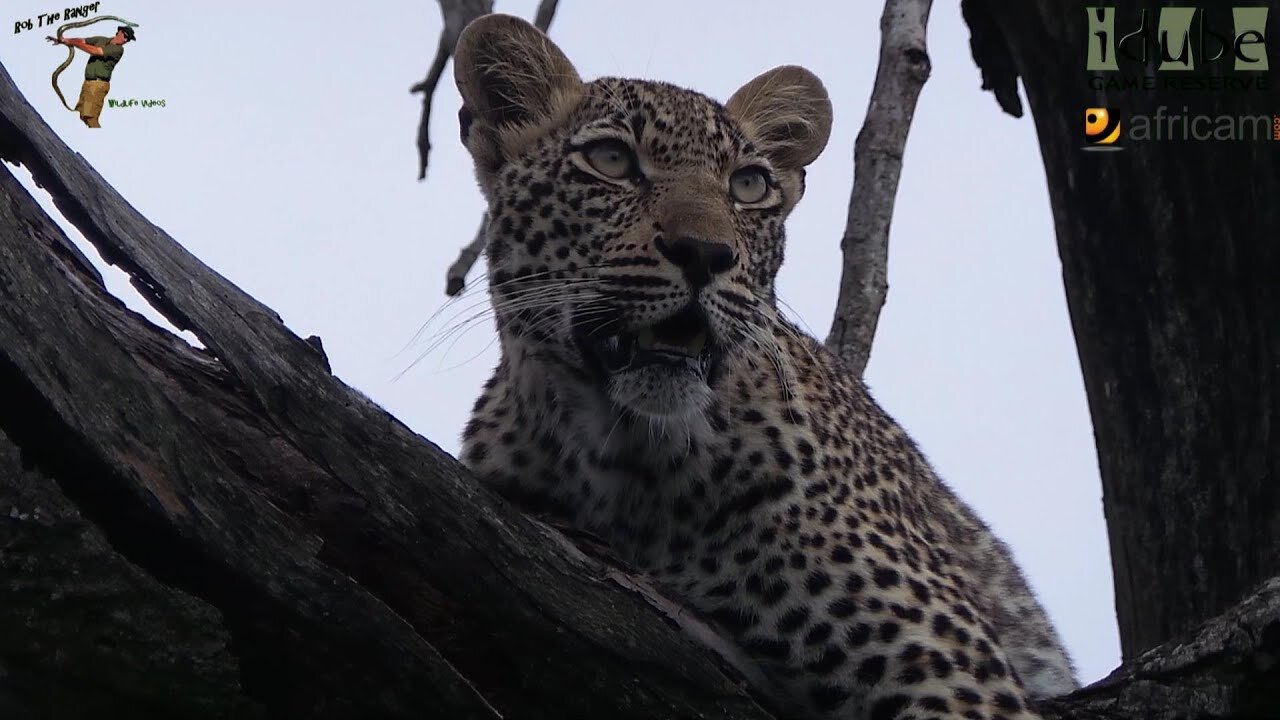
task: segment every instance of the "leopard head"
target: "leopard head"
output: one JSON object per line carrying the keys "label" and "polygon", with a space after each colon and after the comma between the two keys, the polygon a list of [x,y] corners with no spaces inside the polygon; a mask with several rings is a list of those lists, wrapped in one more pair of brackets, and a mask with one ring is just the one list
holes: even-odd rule
{"label": "leopard head", "polygon": [[535,362],[552,376],[644,418],[672,418],[705,409],[726,364],[748,355],[764,355],[773,342],[774,282],[784,254],[784,220],[804,193],[804,170],[825,148],[831,127],[832,107],[822,83],[803,67],[781,66],[754,78],[722,105],[704,95],[664,83],[610,77],[584,82],[561,50],[543,33],[518,17],[494,14],[474,20],[461,35],[455,53],[455,77],[464,103],[459,115],[462,139],[472,156],[487,203],[488,286],[506,358],[511,363]]}

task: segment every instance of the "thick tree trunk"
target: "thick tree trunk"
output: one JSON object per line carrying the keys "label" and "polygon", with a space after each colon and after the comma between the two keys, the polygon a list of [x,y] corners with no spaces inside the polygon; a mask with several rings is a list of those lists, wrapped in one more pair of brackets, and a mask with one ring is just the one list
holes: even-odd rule
{"label": "thick tree trunk", "polygon": [[[1115,591],[1124,656],[1130,658],[1224,610],[1252,588],[1280,572],[1280,202],[1280,143],[1270,141],[1273,114],[1280,113],[1280,92],[1273,73],[1234,72],[1231,56],[1211,63],[1197,50],[1196,76],[1270,81],[1270,90],[1172,91],[1162,85],[1187,74],[1149,69],[1120,57],[1120,72],[1102,74],[1103,79],[1152,74],[1162,86],[1154,92],[1091,89],[1085,65],[1087,43],[1092,39],[1084,5],[1050,0],[965,0],[965,14],[974,33],[975,57],[998,98],[1016,97],[1016,77],[1021,77],[1037,127],[1055,220],[1066,292],[1097,441],[1115,579]],[[1259,141],[1122,141],[1123,151],[1083,152],[1085,108],[1106,107],[1127,126],[1139,115],[1194,114],[1265,117]],[[1160,2],[1132,2],[1118,7],[1114,31],[1121,36],[1134,30],[1145,7],[1148,35],[1155,38]],[[1210,29],[1232,36],[1231,4],[1203,3]],[[1274,50],[1280,40],[1280,3],[1272,2],[1267,35]]]}

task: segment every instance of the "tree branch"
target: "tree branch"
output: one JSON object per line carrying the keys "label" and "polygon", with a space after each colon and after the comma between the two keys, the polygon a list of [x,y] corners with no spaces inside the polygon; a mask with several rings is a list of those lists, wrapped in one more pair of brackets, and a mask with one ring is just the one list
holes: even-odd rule
{"label": "tree branch", "polygon": [[486,244],[486,235],[488,219],[487,213],[482,213],[482,217],[473,240],[461,250],[457,259],[448,269],[446,275],[446,294],[450,296],[456,296],[462,292],[465,287],[465,279],[467,274],[483,252]]}
{"label": "tree branch", "polygon": [[1280,578],[1273,578],[1221,615],[1206,622],[1192,632],[1141,655],[1098,682],[1063,699],[1044,702],[1039,708],[1048,720],[1244,720],[1267,720],[1280,716]]}
{"label": "tree branch", "polygon": [[410,93],[423,93],[423,106],[418,130],[417,143],[419,154],[419,181],[425,179],[431,145],[429,138],[429,126],[434,93],[448,60],[456,46],[457,40],[465,26],[479,16],[492,12],[493,0],[439,0],[443,22],[436,53],[424,80],[411,86]]}
{"label": "tree branch", "polygon": [[[41,570],[41,579],[77,600],[52,607],[17,592],[23,585],[6,582],[5,612],[35,616],[27,623],[44,630],[78,624],[85,637],[78,643],[58,643],[52,658],[40,653],[39,637],[6,634],[6,664],[16,662],[17,674],[56,679],[65,672],[56,656],[65,650],[104,703],[162,699],[161,690],[177,677],[198,696],[204,714],[245,707],[297,716],[331,717],[365,708],[387,717],[408,717],[413,707],[438,706],[465,718],[496,718],[486,699],[392,608],[356,580],[360,572],[330,559],[351,545],[339,536],[340,518],[372,503],[284,439],[222,363],[132,316],[59,252],[61,233],[7,171],[0,174],[0,404],[0,433],[38,477],[28,479],[50,504],[15,504],[8,517],[68,525],[83,515],[122,554],[80,576],[72,571],[78,556],[101,556],[102,549],[71,546],[57,550],[62,564]],[[181,255],[119,211],[118,197],[64,148],[45,146],[49,165],[29,164],[64,209],[84,202],[80,190],[106,189],[79,225],[89,237],[143,230],[139,248],[119,247],[128,265],[149,266]],[[85,619],[98,588],[126,585],[136,573],[151,577],[137,591],[164,620],[153,633],[149,616],[119,618],[131,596],[111,597],[112,609],[102,620]],[[2,123],[5,159],[32,158],[21,131]],[[205,284],[192,275],[194,292],[216,288],[232,304],[237,291],[222,280]],[[155,267],[147,286],[168,296],[167,276],[175,267]],[[180,672],[193,660],[216,671],[206,680]],[[0,467],[10,501],[20,467]],[[90,219],[95,215],[123,223],[108,231]],[[176,308],[193,299],[185,290],[171,295]],[[252,339],[268,363],[283,359]],[[378,523],[352,521],[349,532]],[[324,689],[307,689],[290,675],[318,685]],[[296,493],[309,488],[304,511]],[[122,638],[96,648],[99,637]],[[33,533],[10,527],[29,543]],[[30,700],[48,710],[48,697]],[[222,338],[229,349],[242,338]]]}
{"label": "tree branch", "polygon": [[558,0],[541,0],[535,14],[534,25],[547,34],[558,5]]}
{"label": "tree branch", "polygon": [[426,79],[412,86],[410,92],[423,94],[423,105],[418,130],[417,145],[419,153],[419,173],[418,177],[420,181],[425,179],[431,145],[429,137],[429,132],[431,109],[435,90],[452,51],[446,44],[443,33],[437,49],[437,53],[429,70]]}
{"label": "tree branch", "polygon": [[908,133],[921,88],[930,74],[930,62],[926,48],[926,28],[932,0],[887,0],[881,20],[882,37],[878,69],[865,120],[855,143],[854,176],[846,227],[842,238],[843,270],[834,320],[825,344],[843,360],[850,372],[861,375],[868,361],[880,313],[886,297],[889,232]]}

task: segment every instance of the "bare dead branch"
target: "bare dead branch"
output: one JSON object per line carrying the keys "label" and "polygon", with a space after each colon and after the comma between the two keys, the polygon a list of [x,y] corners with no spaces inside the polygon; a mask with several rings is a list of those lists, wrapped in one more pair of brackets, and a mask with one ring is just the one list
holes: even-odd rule
{"label": "bare dead branch", "polygon": [[411,93],[423,93],[423,104],[418,131],[417,145],[419,153],[419,181],[425,179],[431,145],[429,138],[429,129],[432,103],[435,90],[452,50],[447,46],[442,32],[442,37],[438,47],[436,56],[425,80],[416,84],[410,89]]}
{"label": "bare dead branch", "polygon": [[921,88],[930,74],[930,62],[926,48],[926,28],[932,0],[887,0],[881,20],[882,38],[878,69],[865,120],[856,141],[854,156],[855,171],[846,227],[842,238],[843,270],[835,316],[825,344],[846,362],[849,370],[861,375],[867,364],[879,316],[887,291],[888,237],[908,133]]}
{"label": "bare dead branch", "polygon": [[486,239],[486,231],[488,220],[487,212],[482,217],[474,239],[461,250],[457,259],[448,269],[446,279],[446,293],[450,296],[457,296],[465,287],[465,279],[467,274],[484,250]]}
{"label": "bare dead branch", "polygon": [[549,32],[549,28],[558,5],[558,0],[542,0],[539,5],[536,12],[534,22],[535,26],[545,33]]}
{"label": "bare dead branch", "polygon": [[435,56],[425,78],[411,87],[410,93],[423,93],[423,107],[418,130],[417,143],[419,154],[419,181],[425,178],[431,144],[429,138],[429,124],[434,93],[445,66],[455,47],[457,40],[465,26],[477,17],[492,12],[492,0],[439,0],[443,20],[443,24]]}

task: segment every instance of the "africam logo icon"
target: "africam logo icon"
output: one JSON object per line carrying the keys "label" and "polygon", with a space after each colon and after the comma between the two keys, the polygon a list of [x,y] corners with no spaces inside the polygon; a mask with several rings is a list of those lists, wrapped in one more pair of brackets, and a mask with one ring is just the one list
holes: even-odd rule
{"label": "africam logo icon", "polygon": [[1122,133],[1121,123],[1118,117],[1113,117],[1110,111],[1106,108],[1086,108],[1084,115],[1084,133],[1087,144],[1083,149],[1094,151],[1115,151],[1124,149],[1116,144]]}

